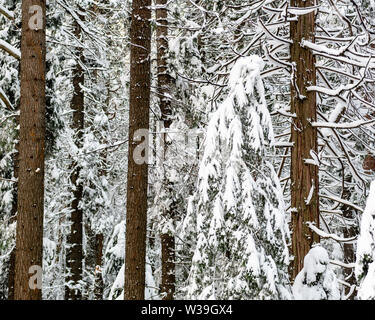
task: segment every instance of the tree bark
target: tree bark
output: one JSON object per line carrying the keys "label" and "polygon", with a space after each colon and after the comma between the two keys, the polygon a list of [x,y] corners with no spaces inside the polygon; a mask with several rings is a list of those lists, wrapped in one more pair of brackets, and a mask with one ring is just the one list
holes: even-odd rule
{"label": "tree bark", "polygon": [[[14,292],[15,270],[15,262],[16,248],[14,248],[10,255],[8,273],[8,300],[14,300]],[[9,223],[9,225],[17,221],[17,208],[18,200],[17,202],[18,194],[18,182],[15,182],[13,188],[13,197],[11,213],[11,217]],[[16,151],[13,156],[13,174],[14,178],[18,180],[19,174],[18,176],[19,168],[19,142],[16,143],[15,149]],[[19,116],[17,116],[15,121],[18,128],[19,122]]]}
{"label": "tree bark", "polygon": [[14,294],[15,300],[40,300],[42,296],[42,290],[40,286],[29,285],[30,276],[29,271],[33,265],[42,268],[43,238],[44,194],[44,168],[45,146],[45,109],[46,105],[45,86],[46,58],[45,26],[46,8],[45,0],[23,0],[22,5],[21,64],[20,72],[21,84],[20,113],[19,172],[17,208],[17,225],[15,267],[15,277]]}
{"label": "tree bark", "polygon": [[138,143],[134,140],[136,131],[139,129],[149,130],[150,85],[150,63],[151,29],[150,21],[151,15],[151,0],[140,0],[132,2],[132,17],[130,34],[131,38],[131,46],[130,89],[129,132],[128,169],[127,184],[127,201],[126,224],[126,244],[124,300],[143,300],[145,289],[145,266],[146,244],[147,206],[148,172],[148,163],[138,164],[135,161],[135,149]]}
{"label": "tree bark", "polygon": [[[291,86],[291,113],[296,114],[291,126],[291,136],[293,144],[291,152],[291,197],[292,219],[292,244],[291,253],[294,257],[290,270],[292,282],[303,267],[304,258],[310,249],[313,243],[319,242],[319,237],[309,229],[306,223],[311,222],[319,226],[319,198],[318,193],[319,189],[318,172],[318,168],[316,165],[306,164],[304,160],[312,158],[311,151],[317,155],[317,129],[311,126],[311,122],[316,120],[317,116],[316,103],[316,96],[315,92],[307,92],[306,87],[316,83],[315,59],[310,49],[300,47],[301,40],[304,39],[314,42],[315,24],[315,12],[299,16],[297,21],[290,22],[290,37],[293,42],[290,47],[291,62],[294,64],[294,69]],[[291,0],[291,6],[296,7],[306,7],[313,6],[315,2],[312,0]]]}
{"label": "tree bark", "polygon": [[[164,129],[170,128],[171,122],[171,116],[172,112],[171,107],[171,102],[169,98],[170,94],[171,79],[168,73],[167,63],[167,58],[169,49],[168,36],[168,21],[167,0],[156,0],[157,9],[156,14],[157,30],[156,28],[157,44],[157,65],[158,75],[157,73],[159,103]],[[166,233],[161,235],[162,255],[161,261],[162,265],[161,293],[163,296],[163,300],[173,300],[175,289],[175,240],[173,234]],[[173,215],[172,208],[168,208],[166,212],[162,212],[166,219],[172,219]],[[166,135],[164,132],[163,145],[164,154],[163,156],[164,160],[168,145],[166,142]],[[164,186],[169,189],[171,184],[164,173]]]}
{"label": "tree bark", "polygon": [[10,256],[8,264],[8,300],[14,300],[14,290],[15,272],[15,256],[16,252],[14,248],[10,254]]}
{"label": "tree bark", "polygon": [[[67,238],[67,248],[66,265],[68,270],[68,274],[65,281],[70,284],[65,286],[65,300],[78,300],[82,299],[82,288],[79,282],[82,281],[82,275],[83,253],[82,247],[83,237],[83,212],[79,205],[83,194],[83,185],[79,181],[80,167],[78,163],[73,162],[72,166],[73,170],[70,178],[73,189],[73,200],[71,206],[71,227],[70,232]],[[76,134],[75,141],[77,147],[82,149],[82,144],[84,125],[84,93],[81,88],[84,84],[84,71],[82,66],[84,63],[83,48],[76,48],[77,63],[73,72],[73,95],[71,103],[71,108],[73,111],[72,128]],[[75,32],[75,38],[81,39],[81,29],[77,21],[74,22]],[[79,19],[83,20],[82,15]]]}
{"label": "tree bark", "polygon": [[[349,238],[354,237],[358,234],[355,222],[358,212],[349,206],[343,204],[341,208],[346,225],[343,229],[343,238]],[[344,255],[344,259],[345,263],[350,264],[355,263],[356,259],[355,248],[353,243],[343,243]],[[354,272],[354,268],[344,268],[343,273],[345,281],[352,286],[356,286],[356,280]],[[342,198],[345,200],[350,200],[351,191],[347,184],[345,186],[343,192]],[[354,300],[357,294],[357,290],[355,288],[348,298],[348,300]],[[351,183],[351,174],[344,178],[346,183]],[[351,288],[346,286],[345,287],[345,294],[349,295]]]}
{"label": "tree bark", "polygon": [[96,238],[96,246],[95,244],[96,252],[96,260],[95,275],[95,279],[94,292],[95,300],[102,300],[103,298],[104,285],[103,280],[102,273],[102,269],[103,247],[103,243],[104,239],[103,234],[97,234],[95,238]]}

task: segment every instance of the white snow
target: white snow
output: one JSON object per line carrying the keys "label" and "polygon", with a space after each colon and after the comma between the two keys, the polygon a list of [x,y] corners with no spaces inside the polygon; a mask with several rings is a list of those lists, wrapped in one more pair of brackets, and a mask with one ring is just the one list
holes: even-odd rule
{"label": "white snow", "polygon": [[357,243],[356,262],[355,273],[360,285],[358,292],[358,297],[365,300],[370,299],[375,300],[375,181],[373,181],[371,185],[370,190],[365,209],[363,213],[360,228],[360,235]]}
{"label": "white snow", "polygon": [[297,300],[336,300],[340,299],[340,294],[337,280],[334,272],[330,269],[329,264],[330,260],[327,252],[324,248],[317,246],[311,249],[304,259],[304,266],[296,278],[292,288],[294,297]]}

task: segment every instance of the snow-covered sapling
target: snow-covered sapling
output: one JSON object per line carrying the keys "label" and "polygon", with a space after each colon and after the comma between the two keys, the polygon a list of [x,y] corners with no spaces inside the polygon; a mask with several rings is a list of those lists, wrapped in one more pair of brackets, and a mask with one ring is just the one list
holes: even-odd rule
{"label": "snow-covered sapling", "polygon": [[340,299],[340,294],[337,279],[335,273],[329,266],[329,262],[330,260],[327,252],[322,246],[316,246],[311,249],[304,259],[304,266],[295,279],[292,290],[295,299],[300,300],[336,300]]}

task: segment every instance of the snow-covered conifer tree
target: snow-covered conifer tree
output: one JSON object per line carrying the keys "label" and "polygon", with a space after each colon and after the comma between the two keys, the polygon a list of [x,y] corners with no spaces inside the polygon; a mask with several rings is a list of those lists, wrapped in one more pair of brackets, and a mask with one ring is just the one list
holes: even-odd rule
{"label": "snow-covered conifer tree", "polygon": [[362,216],[360,231],[360,235],[358,239],[356,257],[356,262],[355,271],[356,277],[359,283],[358,298],[365,300],[375,300],[375,181],[372,182],[365,210]]}
{"label": "snow-covered conifer tree", "polygon": [[185,236],[187,240],[197,239],[192,243],[194,252],[187,288],[187,297],[194,299],[290,299],[287,269],[289,259],[287,245],[289,234],[285,211],[285,207],[279,181],[272,165],[267,159],[267,150],[271,145],[274,138],[270,115],[264,97],[264,89],[260,73],[265,64],[259,56],[242,57],[236,62],[229,76],[229,95],[212,115],[208,125],[203,158],[200,166],[197,191],[194,195],[182,228],[185,235],[190,234],[190,238]]}
{"label": "snow-covered conifer tree", "polygon": [[293,285],[293,295],[296,300],[336,300],[340,299],[340,293],[337,280],[334,271],[329,268],[329,257],[327,252],[322,246],[314,246],[304,258],[304,267],[298,274]]}

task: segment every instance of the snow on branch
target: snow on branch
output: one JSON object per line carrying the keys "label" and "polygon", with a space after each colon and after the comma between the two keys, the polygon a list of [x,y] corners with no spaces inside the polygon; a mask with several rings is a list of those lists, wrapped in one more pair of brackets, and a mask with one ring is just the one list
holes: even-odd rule
{"label": "snow on branch", "polygon": [[347,123],[324,122],[313,122],[311,123],[313,127],[327,128],[344,129],[351,129],[356,128],[367,125],[373,124],[375,121],[375,119],[371,119],[373,120],[359,120]]}
{"label": "snow on branch", "polygon": [[331,96],[339,96],[342,92],[354,90],[356,88],[361,85],[365,78],[366,73],[370,65],[371,60],[371,56],[368,60],[364,70],[363,75],[360,80],[355,83],[351,84],[343,85],[335,89],[333,89],[317,86],[309,86],[305,89],[308,91],[314,91]]}
{"label": "snow on branch", "polygon": [[273,57],[269,51],[267,46],[265,46],[265,54],[267,58],[272,64],[287,70],[293,70],[293,66],[291,63],[284,61],[283,61],[279,59],[274,56]]}
{"label": "snow on branch", "polygon": [[6,95],[2,89],[0,87],[0,99],[8,109],[13,110],[13,108],[11,104],[11,103]]}
{"label": "snow on branch", "polygon": [[6,17],[10,20],[14,20],[14,13],[8,10],[4,7],[1,4],[0,6],[0,14],[4,15]]}
{"label": "snow on branch", "polygon": [[330,260],[330,262],[331,264],[346,268],[353,268],[355,267],[355,263],[346,263],[336,260]]}
{"label": "snow on branch", "polygon": [[309,228],[323,238],[329,238],[334,240],[338,242],[349,243],[351,243],[357,240],[357,236],[349,238],[344,238],[340,237],[335,234],[330,233],[326,233],[326,232],[320,229],[315,226],[310,222],[308,222],[306,223]]}
{"label": "snow on branch", "polygon": [[269,36],[270,38],[274,39],[277,43],[282,44],[286,44],[288,45],[293,43],[292,40],[288,39],[285,39],[281,37],[279,37],[275,35],[267,29],[267,28],[260,19],[258,21],[260,26],[263,30],[265,34]]}
{"label": "snow on branch", "polygon": [[305,15],[316,11],[320,6],[321,5],[315,5],[317,6],[307,7],[290,7],[287,9],[288,13],[295,15]]}
{"label": "snow on branch", "polygon": [[363,209],[349,201],[345,200],[335,196],[331,195],[332,196],[320,194],[319,197],[325,198],[330,200],[344,204],[353,208],[358,211],[362,213],[363,211]]}
{"label": "snow on branch", "polygon": [[307,40],[302,40],[300,44],[302,47],[312,49],[313,53],[343,63],[355,66],[362,68],[368,68],[368,64],[372,69],[374,67],[374,63],[369,64],[369,62],[365,60],[369,60],[373,57],[371,55],[361,56],[355,55],[356,59],[351,58],[344,56],[344,54],[354,42],[358,38],[354,38],[351,43],[343,47],[338,50],[337,49],[329,48],[323,45],[317,44]]}
{"label": "snow on branch", "polygon": [[0,48],[2,49],[8,53],[15,58],[19,60],[21,59],[21,54],[20,50],[14,47],[5,41],[1,39],[0,40]]}

